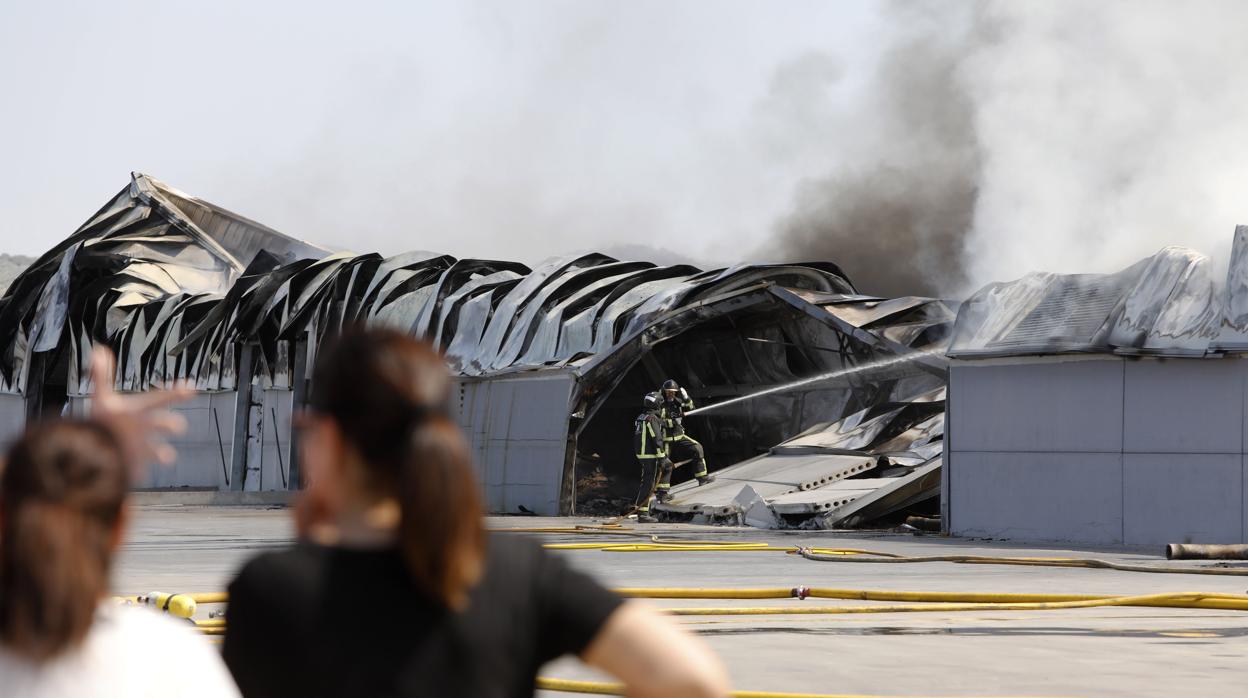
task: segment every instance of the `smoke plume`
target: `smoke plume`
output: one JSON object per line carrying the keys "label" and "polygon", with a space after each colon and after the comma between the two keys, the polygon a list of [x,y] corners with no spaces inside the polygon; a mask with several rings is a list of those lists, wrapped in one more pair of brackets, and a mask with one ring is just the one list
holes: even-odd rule
{"label": "smoke plume", "polygon": [[[1234,224],[1247,220],[1248,146],[1248,44],[1237,38],[1238,28],[1248,25],[1248,6],[1241,3],[1059,2],[985,2],[977,4],[893,3],[887,12],[894,30],[860,100],[848,106],[832,145],[838,156],[830,172],[799,184],[792,209],[777,225],[779,248],[787,259],[836,259],[864,292],[961,295],[986,282],[1014,278],[1030,270],[1101,272],[1119,269],[1172,243],[1220,255],[1228,248]],[[775,257],[775,241],[759,255]]]}

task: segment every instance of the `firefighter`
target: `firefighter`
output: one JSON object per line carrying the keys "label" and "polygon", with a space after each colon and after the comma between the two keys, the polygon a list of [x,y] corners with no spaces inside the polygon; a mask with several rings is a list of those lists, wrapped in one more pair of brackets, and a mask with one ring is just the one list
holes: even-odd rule
{"label": "firefighter", "polygon": [[[639,523],[654,523],[658,520],[650,514],[650,500],[655,495],[661,475],[670,480],[671,463],[667,458],[667,452],[664,434],[663,422],[660,415],[662,401],[659,393],[653,392],[646,395],[643,400],[644,410],[635,420],[634,435],[634,451],[642,470],[641,482],[635,506]],[[662,489],[658,495],[660,502],[668,500],[667,489]]]}
{"label": "firefighter", "polygon": [[[662,402],[660,413],[664,427],[664,436],[669,462],[693,461],[695,470],[694,474],[700,487],[713,481],[714,477],[709,475],[702,445],[684,432],[683,419],[685,412],[694,409],[694,404],[686,390],[682,388],[674,380],[670,379],[662,384],[661,392]],[[671,469],[669,468],[661,479],[658,487],[660,491],[670,488]]]}

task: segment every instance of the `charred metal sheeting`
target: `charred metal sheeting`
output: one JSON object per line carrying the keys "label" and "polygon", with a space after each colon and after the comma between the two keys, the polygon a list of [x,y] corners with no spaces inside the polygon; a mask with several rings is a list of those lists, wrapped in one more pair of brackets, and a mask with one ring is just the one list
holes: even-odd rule
{"label": "charred metal sheeting", "polygon": [[823,501],[816,492],[828,484],[875,468],[875,458],[862,455],[805,454],[801,455],[766,455],[722,469],[716,473],[716,480],[704,486],[696,486],[696,482],[688,482],[673,488],[674,501],[659,506],[660,510],[713,517],[731,517],[743,513],[734,501],[744,486],[749,486],[768,502],[793,494],[802,495],[801,501]]}
{"label": "charred metal sheeting", "polygon": [[942,458],[937,457],[905,474],[883,480],[878,486],[858,497],[852,502],[825,516],[820,522],[825,527],[841,527],[852,528],[866,524],[885,516],[934,499],[939,496],[941,484],[941,472]]}
{"label": "charred metal sheeting", "polygon": [[1089,353],[1199,357],[1248,350],[1248,226],[1236,227],[1225,285],[1216,285],[1211,259],[1190,249],[1170,246],[1118,273],[1064,275],[1034,272],[1012,282],[989,284],[962,304],[948,356],[965,359],[1042,354]]}
{"label": "charred metal sheeting", "polygon": [[[64,242],[47,253],[13,283],[0,303],[0,394],[19,399],[28,415],[79,408],[91,392],[85,364],[94,344],[110,345],[118,354],[117,387],[139,391],[175,380],[188,381],[204,394],[227,393],[192,405],[198,430],[183,452],[195,458],[151,477],[151,486],[215,486],[242,489],[298,487],[298,469],[289,420],[310,388],[308,370],[323,339],[347,324],[386,326],[427,338],[444,351],[459,380],[454,406],[477,455],[491,511],[531,510],[545,515],[576,511],[581,481],[606,482],[632,499],[638,476],[628,441],[641,396],[669,377],[681,382],[701,405],[882,358],[916,354],[907,365],[761,398],[689,420],[691,429],[706,445],[712,469],[760,456],[775,462],[822,461],[804,491],[816,491],[839,478],[868,474],[837,469],[848,462],[873,464],[868,476],[889,478],[926,463],[940,450],[946,369],[943,357],[928,351],[945,347],[957,307],[924,298],[883,299],[859,295],[838,267],[828,262],[744,266],[707,271],[684,265],[662,267],[590,253],[548,260],[532,269],[520,263],[411,252],[390,257],[331,251],[305,243],[135,173],[129,184]],[[805,512],[825,519],[839,504]]]}
{"label": "charred metal sheeting", "polygon": [[417,251],[385,259],[373,254],[328,253],[173,190],[147,176],[136,173],[131,184],[65,242],[48,252],[14,283],[0,313],[0,333],[7,349],[0,362],[5,388],[22,393],[28,355],[61,347],[73,353],[71,395],[88,387],[78,383],[85,351],[93,342],[107,342],[119,348],[119,386],[137,390],[174,378],[189,378],[203,389],[231,388],[238,345],[255,342],[261,346],[261,373],[276,384],[289,369],[288,342],[305,331],[317,337],[353,321],[393,326],[436,340],[462,375],[479,375],[568,364],[607,350],[674,309],[763,281],[823,292],[853,291],[835,265],[750,265],[705,272],[686,266],[660,268],[645,262],[620,262],[599,253],[551,260],[532,270],[518,263],[456,259]]}
{"label": "charred metal sheeting", "polygon": [[248,288],[254,281],[238,284],[248,263],[255,262],[271,268],[303,258],[324,256],[327,252],[177,191],[145,175],[134,174],[131,183],[66,240],[42,256],[11,284],[0,308],[0,390],[24,394],[30,360],[40,352],[67,353],[68,376],[58,376],[71,395],[83,393],[85,352],[98,340],[118,348],[118,385],[126,389],[141,389],[172,377],[191,378],[202,389],[232,387],[235,357],[224,352],[234,349],[217,336],[207,337],[190,352],[170,353],[181,337],[216,308]]}

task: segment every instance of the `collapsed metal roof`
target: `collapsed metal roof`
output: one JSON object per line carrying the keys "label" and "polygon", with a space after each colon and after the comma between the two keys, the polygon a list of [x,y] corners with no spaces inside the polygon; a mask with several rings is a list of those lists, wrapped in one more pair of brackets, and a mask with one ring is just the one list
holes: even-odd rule
{"label": "collapsed metal roof", "polygon": [[1046,354],[1085,353],[1200,357],[1248,350],[1248,226],[1236,227],[1225,284],[1217,284],[1209,257],[1182,247],[1169,247],[1117,273],[1068,275],[1034,272],[1014,281],[987,285],[962,304],[949,356],[962,359]]}
{"label": "collapsed metal roof", "polygon": [[67,340],[80,377],[88,346],[99,341],[114,346],[120,355],[120,387],[137,390],[175,378],[188,379],[201,389],[231,388],[233,348],[244,341],[261,343],[270,380],[283,369],[276,345],[306,331],[318,336],[348,322],[390,325],[430,339],[443,348],[454,369],[467,376],[566,364],[606,350],[674,308],[763,281],[822,292],[853,291],[835,264],[747,265],[705,272],[686,265],[661,267],[645,262],[621,262],[600,253],[553,259],[533,269],[514,262],[468,259],[415,251],[385,258],[375,254],[334,253],[289,237],[170,188],[146,175],[134,174],[129,185],[68,239],[44,255],[12,285],[0,311],[0,339],[8,348],[0,360],[0,371],[9,390],[20,392],[25,378],[21,369],[29,353],[50,350]]}
{"label": "collapsed metal roof", "polygon": [[924,298],[883,299],[859,295],[835,263],[752,264],[707,271],[686,265],[659,266],[591,253],[547,260],[533,269],[514,262],[412,252],[391,256],[334,252],[292,238],[136,173],[128,186],[63,242],[44,255],[14,282],[0,304],[0,390],[21,394],[61,386],[60,397],[90,394],[85,363],[94,344],[107,344],[119,354],[118,388],[137,391],[181,378],[203,391],[234,390],[244,344],[256,363],[246,372],[265,386],[292,386],[296,344],[313,353],[323,337],[350,323],[384,325],[427,338],[443,350],[452,368],[468,381],[535,371],[560,371],[575,378],[570,404],[542,407],[566,410],[570,448],[560,479],[573,482],[577,473],[613,460],[634,478],[631,454],[606,446],[625,433],[643,393],[659,375],[680,379],[705,403],[885,356],[913,355],[907,368],[758,399],[705,420],[709,449],[727,458],[858,454],[870,460],[875,476],[891,468],[894,478],[937,461],[943,421],[944,348],[954,316],[953,305]]}

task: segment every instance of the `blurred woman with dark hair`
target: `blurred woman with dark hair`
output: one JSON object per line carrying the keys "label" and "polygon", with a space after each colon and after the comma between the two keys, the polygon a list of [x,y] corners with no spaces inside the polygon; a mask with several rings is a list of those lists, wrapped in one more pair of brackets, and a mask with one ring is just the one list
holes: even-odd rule
{"label": "blurred woman with dark hair", "polygon": [[[54,421],[32,427],[11,446],[0,473],[0,696],[232,696],[238,693],[218,653],[189,625],[148,609],[120,607],[109,598],[111,560],[124,535],[131,466],[147,457],[172,458],[172,452],[159,436],[176,428],[177,418],[162,407],[177,395],[161,394],[132,398],[112,394],[110,380],[98,380],[96,421]],[[108,358],[97,358],[97,377],[112,376]],[[126,425],[118,430],[109,427],[115,422]]]}
{"label": "blurred woman with dark hair", "polygon": [[327,347],[317,360],[310,413],[303,418],[300,449],[308,485],[296,510],[296,524],[305,540],[290,551],[264,554],[248,563],[231,585],[224,656],[245,696],[532,696],[537,671],[547,660],[573,653],[624,681],[630,696],[726,696],[724,669],[705,645],[646,604],[621,599],[525,538],[490,539],[484,532],[481,500],[466,441],[445,411],[451,382],[443,360],[429,345],[397,332],[350,330]]}

